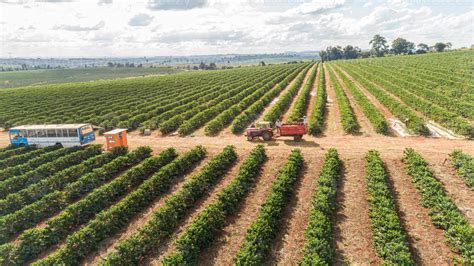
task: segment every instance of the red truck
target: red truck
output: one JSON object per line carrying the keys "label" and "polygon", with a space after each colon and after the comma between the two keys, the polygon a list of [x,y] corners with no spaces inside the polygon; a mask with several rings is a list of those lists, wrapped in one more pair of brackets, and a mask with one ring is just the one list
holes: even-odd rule
{"label": "red truck", "polygon": [[[263,140],[267,141],[271,140],[275,136],[274,132],[274,128],[272,128],[270,122],[259,122],[256,127],[250,127],[246,129],[245,135],[249,141],[250,141],[261,136]],[[293,136],[295,141],[300,141],[304,135],[307,131],[305,124],[301,122],[295,123],[283,123],[280,128],[280,134],[276,136],[276,137],[281,136]]]}

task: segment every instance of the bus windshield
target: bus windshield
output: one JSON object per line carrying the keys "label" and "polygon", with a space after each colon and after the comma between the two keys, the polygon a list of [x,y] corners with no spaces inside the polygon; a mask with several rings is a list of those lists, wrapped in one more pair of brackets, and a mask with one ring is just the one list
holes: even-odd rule
{"label": "bus windshield", "polygon": [[94,131],[93,130],[91,126],[89,125],[81,127],[81,135],[85,135],[90,133]]}

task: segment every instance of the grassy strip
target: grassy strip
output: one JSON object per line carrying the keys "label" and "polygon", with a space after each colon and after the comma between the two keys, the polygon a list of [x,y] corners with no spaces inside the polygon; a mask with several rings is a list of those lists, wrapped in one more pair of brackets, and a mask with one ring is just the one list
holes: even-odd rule
{"label": "grassy strip", "polygon": [[339,68],[335,68],[336,72],[346,85],[349,90],[354,97],[358,104],[361,108],[364,114],[368,119],[371,123],[377,133],[387,135],[389,131],[388,128],[388,124],[384,117],[381,113],[359,89],[355,85]]}
{"label": "grassy strip", "polygon": [[30,171],[23,175],[12,177],[0,183],[0,192],[1,198],[5,198],[8,194],[16,192],[49,176],[69,167],[79,163],[102,152],[101,145],[90,145],[83,149],[80,147],[75,147],[62,149],[49,153],[45,154],[45,156],[58,158],[48,163],[43,164],[34,170]]}
{"label": "grassy strip", "polygon": [[474,157],[472,157],[466,154],[459,150],[454,150],[450,155],[451,160],[458,174],[464,181],[467,186],[471,188],[474,188]]}
{"label": "grassy strip", "polygon": [[163,262],[164,265],[182,265],[195,264],[200,251],[210,245],[219,231],[225,226],[227,217],[235,212],[240,203],[250,190],[260,172],[262,165],[267,159],[263,145],[258,145],[245,160],[239,170],[239,172],[235,179],[218,194],[217,199],[201,212],[184,231],[180,236],[176,243],[176,250],[165,258]]}
{"label": "grassy strip", "polygon": [[185,175],[198,162],[204,158],[206,151],[201,145],[182,155],[172,162],[161,169],[155,174],[146,180],[135,190],[130,193],[110,208],[100,213],[92,220],[78,231],[69,236],[66,241],[66,245],[47,257],[36,262],[32,265],[56,265],[63,264],[68,265],[77,264],[92,251],[97,250],[101,241],[113,235],[128,224],[133,217],[150,205],[153,201],[167,192],[179,177]]}
{"label": "grassy strip", "polygon": [[311,66],[310,65],[304,69],[296,78],[293,84],[291,84],[287,91],[280,97],[276,104],[271,107],[264,116],[263,119],[265,121],[275,122],[276,120],[280,118],[289,107],[293,99],[300,89],[306,75]]}
{"label": "grassy strip", "polygon": [[434,225],[445,230],[445,236],[448,243],[452,250],[461,254],[466,264],[470,265],[474,264],[474,229],[464,215],[460,211],[451,199],[447,196],[441,183],[434,176],[427,163],[420,155],[410,148],[404,151],[404,156],[402,160],[406,164],[406,168],[414,183],[418,191],[421,195],[421,204],[429,209],[429,214]]}
{"label": "grassy strip", "polygon": [[[14,244],[10,243],[5,245],[0,246],[0,264],[22,264],[36,257],[50,246],[57,244],[69,235],[74,229],[88,221],[98,213],[111,205],[118,199],[131,190],[140,184],[152,174],[171,162],[177,155],[175,150],[171,148],[162,152],[157,156],[147,159],[141,164],[130,169],[110,182],[96,189],[80,200],[66,207],[66,209],[56,216],[48,220],[45,227],[39,228],[33,228],[26,231],[19,237],[19,243]],[[104,177],[99,173],[98,179]]]}
{"label": "grassy strip", "polygon": [[272,245],[273,240],[280,229],[284,210],[294,192],[294,186],[299,177],[304,164],[304,159],[299,149],[295,149],[291,153],[286,163],[279,172],[276,179],[272,185],[270,192],[260,209],[257,219],[253,221],[247,231],[244,242],[234,259],[234,264],[239,265],[261,265],[265,263],[265,257],[268,253]]}
{"label": "grassy strip", "polygon": [[318,81],[318,86],[315,105],[313,110],[311,112],[309,119],[309,134],[314,135],[320,134],[322,132],[325,112],[326,112],[326,105],[327,97],[326,86],[325,73],[323,65],[321,63],[319,76]]}
{"label": "grassy strip", "polygon": [[298,96],[297,96],[295,104],[289,116],[288,121],[291,122],[295,122],[299,121],[302,117],[306,115],[306,110],[307,110],[310,98],[310,94],[312,90],[314,81],[317,73],[318,65],[319,67],[319,61],[314,67],[312,71],[310,72],[309,77],[303,88]]}
{"label": "grassy strip", "polygon": [[354,134],[358,133],[359,125],[356,118],[352,108],[348,99],[338,80],[335,78],[335,74],[331,68],[330,71],[330,78],[332,82],[335,92],[340,112],[341,118],[341,122],[343,129],[346,133]]}
{"label": "grassy strip", "polygon": [[194,175],[184,184],[182,189],[169,198],[153,215],[150,221],[145,225],[135,234],[119,242],[116,247],[116,251],[108,255],[101,263],[103,265],[136,265],[152,250],[158,246],[174,232],[178,228],[179,224],[186,215],[188,210],[195,207],[196,202],[204,196],[213,186],[229,169],[234,164],[237,159],[237,155],[233,146],[227,146],[221,153],[212,158],[206,166],[198,173]]}
{"label": "grassy strip", "polygon": [[375,248],[379,256],[383,259],[385,263],[392,265],[415,265],[409,248],[406,234],[403,229],[400,219],[397,213],[395,203],[389,188],[388,180],[389,178],[384,165],[377,151],[371,150],[366,154],[366,176],[369,195],[369,214],[371,221],[372,234]]}
{"label": "grassy strip", "polygon": [[[112,177],[120,171],[133,164],[137,163],[145,158],[150,156],[150,149],[141,147],[129,154],[121,157],[100,168],[93,169],[91,173],[83,175],[77,182],[70,183],[63,191],[55,191],[48,194],[39,200],[22,208],[15,212],[7,215],[0,218],[0,235],[10,235],[34,226],[40,221],[51,216],[71,203],[74,199],[69,197],[69,193],[77,191],[71,191],[71,188],[74,188],[73,184],[82,183],[85,179],[90,177],[97,178],[97,173],[109,170],[110,165],[116,166],[118,168],[106,173]],[[79,191],[81,194],[85,194],[87,190]],[[119,162],[125,162],[121,166]],[[111,153],[106,154],[111,156]]]}
{"label": "grassy strip", "polygon": [[309,223],[305,231],[305,243],[301,265],[329,265],[333,263],[334,257],[333,239],[334,235],[334,227],[333,218],[336,207],[336,198],[338,182],[340,178],[342,169],[342,162],[339,158],[337,150],[333,149],[329,149],[325,156],[325,159],[317,183],[318,185],[312,199],[312,208],[310,214]]}

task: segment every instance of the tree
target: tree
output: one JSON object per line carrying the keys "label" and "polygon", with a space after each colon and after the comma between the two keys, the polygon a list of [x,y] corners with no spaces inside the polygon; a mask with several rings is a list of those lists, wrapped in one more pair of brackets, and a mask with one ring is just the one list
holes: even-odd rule
{"label": "tree", "polygon": [[266,66],[266,63],[263,61],[262,61],[258,64],[261,66]]}
{"label": "tree", "polygon": [[348,45],[343,48],[343,55],[344,59],[354,59],[358,58],[361,52],[361,49],[357,47],[353,47],[352,45]]}
{"label": "tree", "polygon": [[442,52],[446,49],[447,45],[446,44],[441,42],[437,42],[433,47],[436,52]]}
{"label": "tree", "polygon": [[384,55],[387,51],[387,40],[382,36],[378,34],[375,34],[372,39],[372,40],[368,43],[372,45],[372,50],[374,54],[378,57],[384,56]]}
{"label": "tree", "polygon": [[200,69],[204,70],[207,69],[207,65],[203,62],[201,62],[199,66],[199,70]]}
{"label": "tree", "polygon": [[328,60],[327,56],[327,52],[324,50],[320,51],[319,50],[319,55],[321,59],[322,62],[323,60],[323,62]]}
{"label": "tree", "polygon": [[341,47],[340,46],[336,46],[334,47],[330,46],[326,48],[327,58],[329,61],[334,60],[342,59],[343,57],[343,51]]}
{"label": "tree", "polygon": [[209,68],[207,69],[212,70],[216,70],[217,68],[216,64],[213,62],[212,61],[209,65]]}
{"label": "tree", "polygon": [[414,49],[415,48],[414,43],[410,42],[405,39],[401,38],[396,38],[398,39],[393,40],[392,45],[392,50],[394,53],[395,54],[411,54]]}
{"label": "tree", "polygon": [[428,52],[429,48],[429,46],[428,45],[423,43],[420,43],[417,45],[418,49],[416,51],[417,54],[423,54]]}

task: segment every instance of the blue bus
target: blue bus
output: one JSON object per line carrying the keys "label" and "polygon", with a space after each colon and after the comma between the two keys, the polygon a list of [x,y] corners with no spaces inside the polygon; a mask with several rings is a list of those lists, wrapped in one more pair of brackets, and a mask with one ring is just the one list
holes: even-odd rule
{"label": "blue bus", "polygon": [[60,144],[64,147],[69,147],[87,144],[95,140],[95,135],[92,126],[89,124],[56,124],[52,125],[29,125],[14,127],[9,129],[10,144],[17,146],[37,145],[39,147],[45,147]]}

